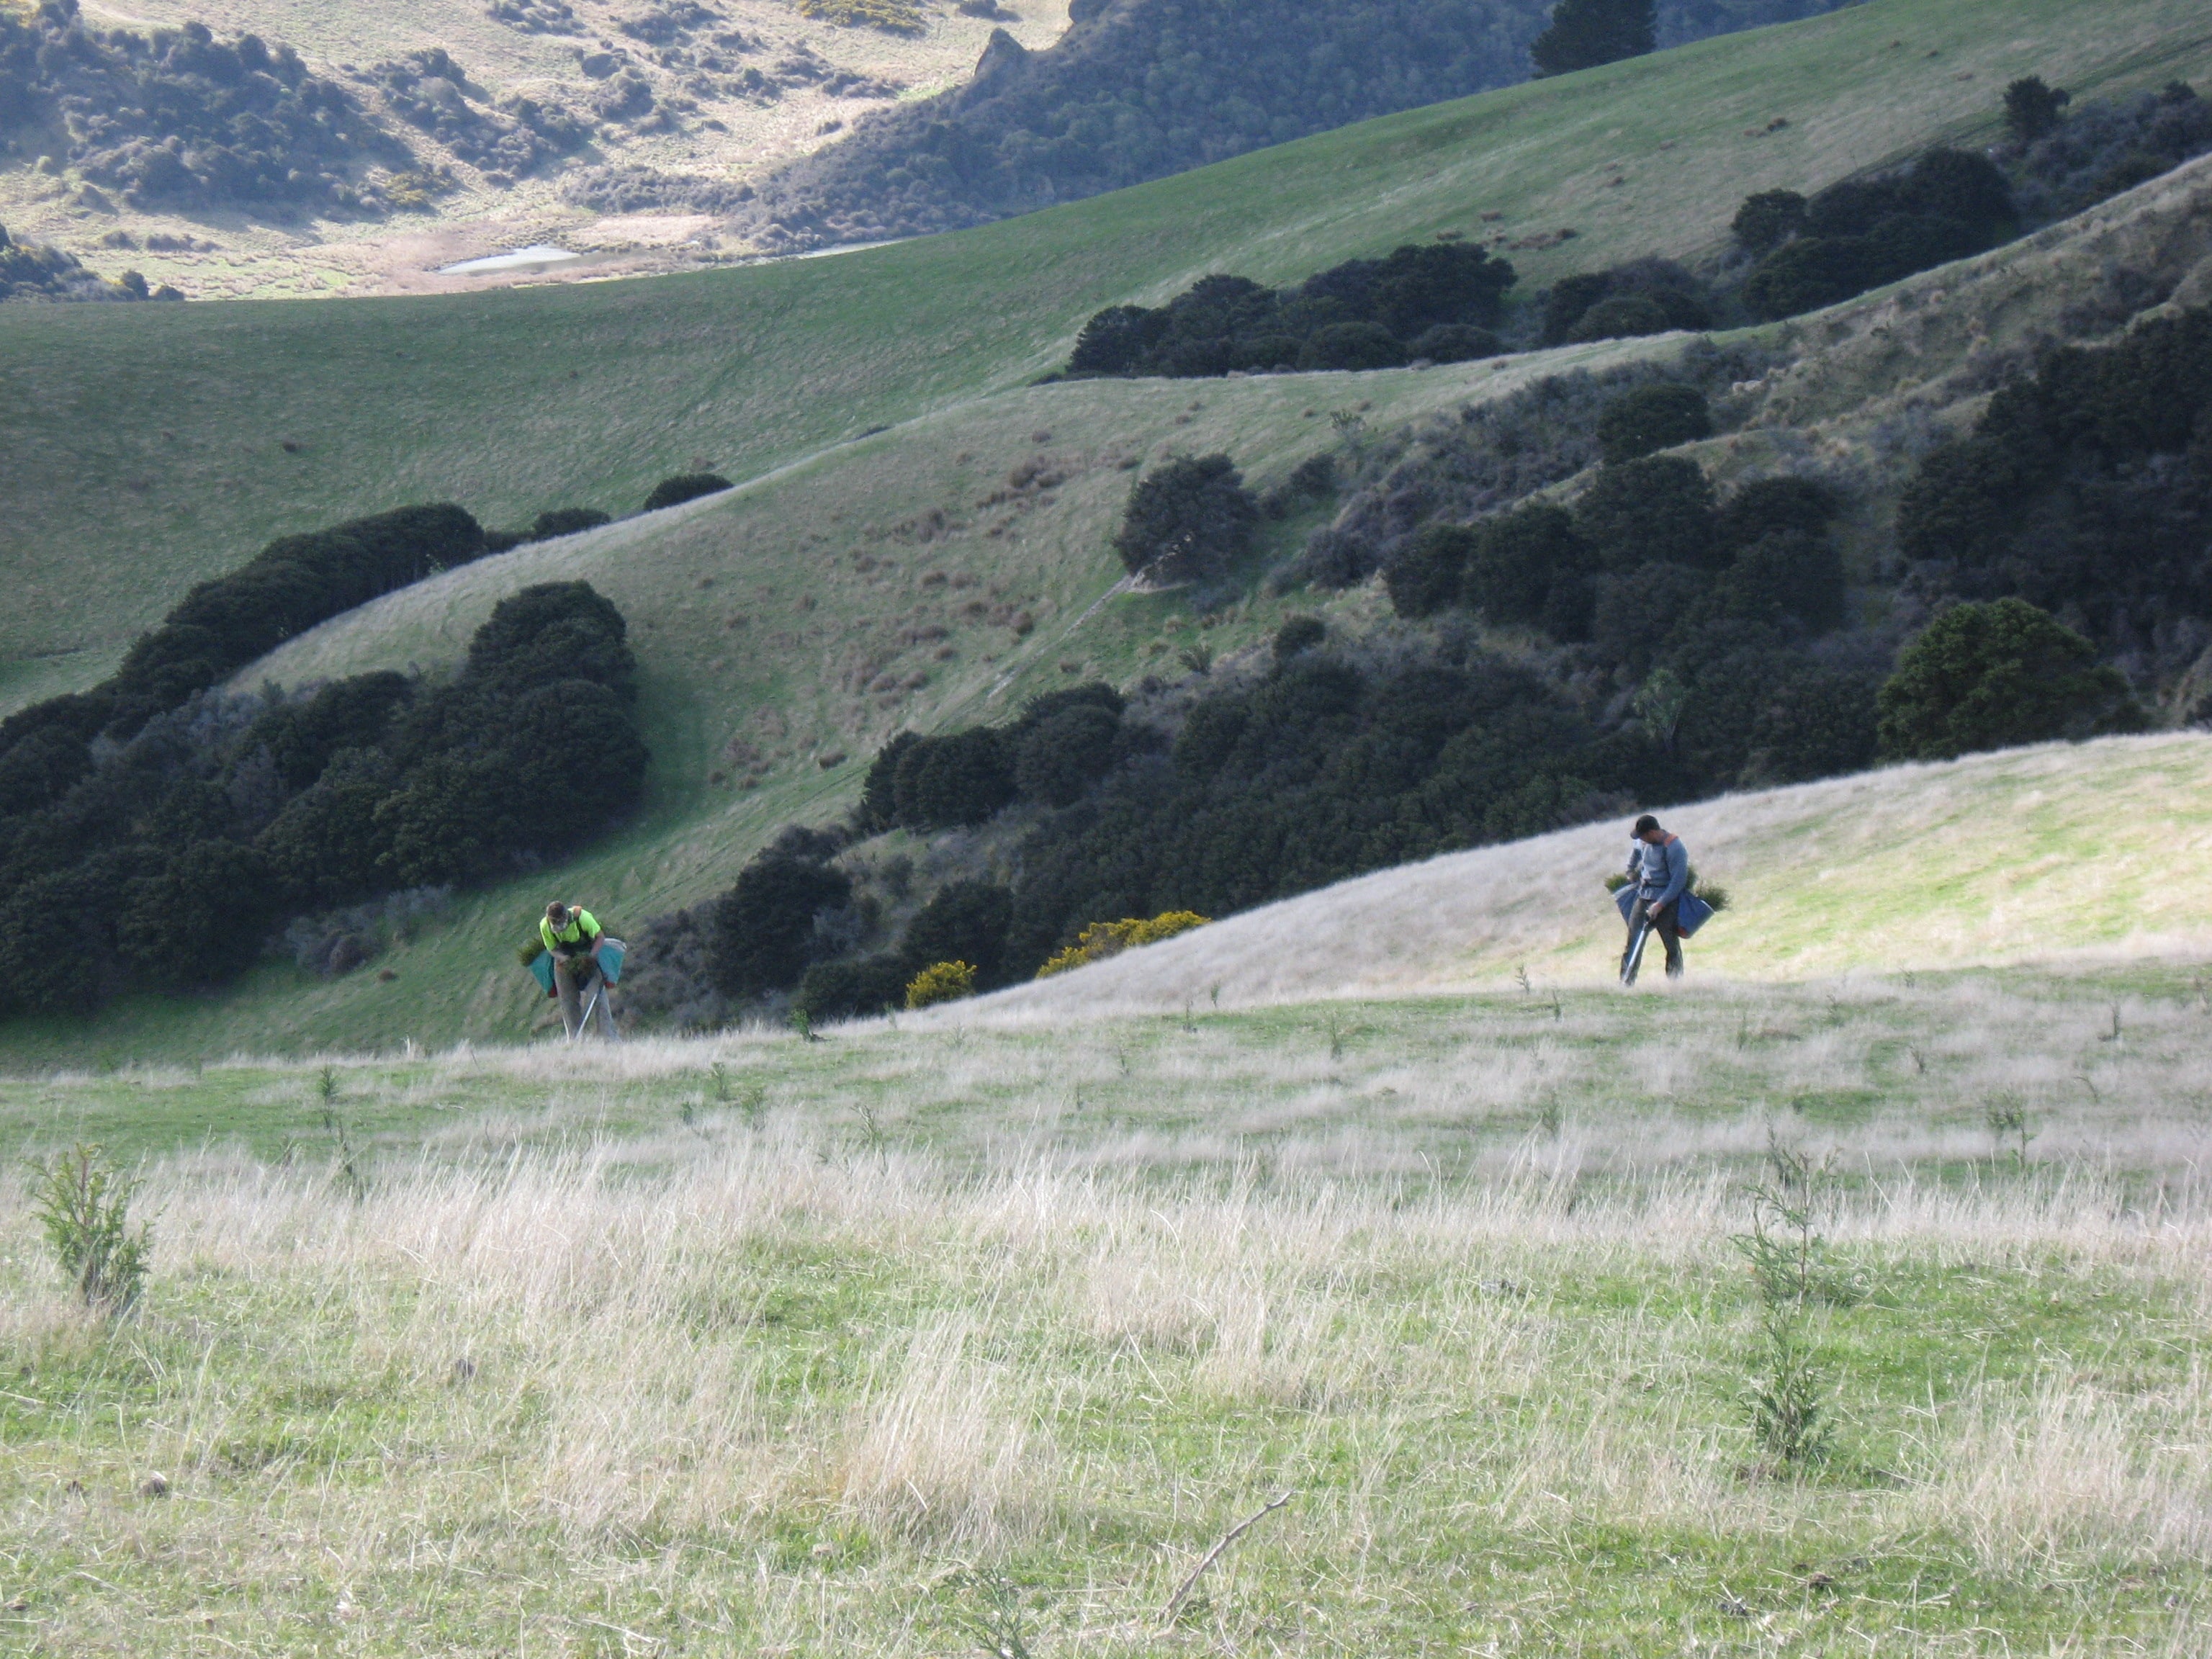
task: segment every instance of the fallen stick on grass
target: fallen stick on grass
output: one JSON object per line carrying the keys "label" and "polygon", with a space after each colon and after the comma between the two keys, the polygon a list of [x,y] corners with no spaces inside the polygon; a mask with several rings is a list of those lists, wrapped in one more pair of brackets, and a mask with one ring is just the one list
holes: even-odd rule
{"label": "fallen stick on grass", "polygon": [[1200,1577],[1223,1553],[1241,1535],[1267,1515],[1287,1504],[1296,1494],[1287,1491],[1233,1528],[1208,1552],[1182,1583],[1164,1609],[1161,1620],[1164,1626],[1172,1625],[1182,1605]]}

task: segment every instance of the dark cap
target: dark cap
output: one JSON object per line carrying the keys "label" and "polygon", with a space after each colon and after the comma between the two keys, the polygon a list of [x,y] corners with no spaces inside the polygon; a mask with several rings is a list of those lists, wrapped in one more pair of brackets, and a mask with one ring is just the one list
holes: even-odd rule
{"label": "dark cap", "polygon": [[1638,836],[1660,828],[1659,822],[1655,816],[1647,814],[1639,817],[1635,823],[1632,833]]}

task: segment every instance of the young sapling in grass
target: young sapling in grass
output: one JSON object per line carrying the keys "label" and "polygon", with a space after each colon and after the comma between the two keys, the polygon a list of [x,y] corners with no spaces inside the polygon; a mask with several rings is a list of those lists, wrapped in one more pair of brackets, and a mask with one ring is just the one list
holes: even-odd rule
{"label": "young sapling in grass", "polygon": [[129,1212],[139,1184],[112,1164],[98,1145],[80,1144],[49,1164],[32,1164],[31,1206],[58,1263],[87,1307],[114,1316],[127,1312],[139,1299],[149,1267],[150,1232],[146,1224],[131,1228]]}
{"label": "young sapling in grass", "polygon": [[1835,1392],[1835,1376],[1818,1358],[1803,1317],[1799,1313],[1773,1310],[1763,1320],[1755,1369],[1740,1398],[1757,1444],[1786,1474],[1798,1476],[1827,1459],[1834,1430],[1828,1406]]}
{"label": "young sapling in grass", "polygon": [[972,1605],[959,1616],[959,1623],[975,1643],[977,1651],[991,1659],[1032,1659],[1027,1637],[1026,1620],[1017,1587],[1006,1577],[969,1574],[969,1587],[975,1592]]}
{"label": "young sapling in grass", "polygon": [[[2002,1156],[2010,1143],[2017,1168],[2025,1169],[2028,1162],[2028,1148],[2034,1133],[2024,1108],[2012,1097],[2000,1096],[1992,1100],[1986,1109],[1985,1120],[1993,1139],[1992,1161]],[[2091,1085],[2093,1097],[2096,1091]]]}
{"label": "young sapling in grass", "polygon": [[732,1098],[727,1064],[720,1059],[710,1063],[709,1071],[714,1097],[718,1103],[727,1104]]}

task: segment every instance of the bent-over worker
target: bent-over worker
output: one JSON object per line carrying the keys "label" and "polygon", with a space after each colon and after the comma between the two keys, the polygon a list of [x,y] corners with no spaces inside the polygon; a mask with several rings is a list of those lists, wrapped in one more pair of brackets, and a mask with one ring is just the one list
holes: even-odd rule
{"label": "bent-over worker", "polygon": [[1664,944],[1667,978],[1678,980],[1685,970],[1677,906],[1691,879],[1689,856],[1681,839],[1663,830],[1656,817],[1647,814],[1636,820],[1626,872],[1636,887],[1636,897],[1627,908],[1628,938],[1622,960],[1621,976],[1623,985],[1633,985],[1640,963],[1638,946],[1641,932],[1648,927]]}
{"label": "bent-over worker", "polygon": [[[566,1032],[573,1039],[586,1027],[587,1002],[598,1033],[605,1041],[614,1042],[617,1036],[606,984],[597,958],[605,939],[601,926],[591,914],[579,906],[556,901],[549,903],[540,924],[540,939],[553,959],[553,980]],[[596,981],[596,996],[590,995]]]}

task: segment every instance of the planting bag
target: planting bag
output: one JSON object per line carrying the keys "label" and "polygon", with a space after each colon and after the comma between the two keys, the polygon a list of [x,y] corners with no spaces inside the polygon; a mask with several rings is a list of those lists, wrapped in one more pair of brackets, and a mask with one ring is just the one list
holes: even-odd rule
{"label": "planting bag", "polygon": [[[602,975],[609,986],[619,984],[627,947],[620,941],[606,937],[600,945],[599,961]],[[544,992],[550,995],[555,991],[555,959],[550,953],[541,953],[530,963],[530,971]]]}

